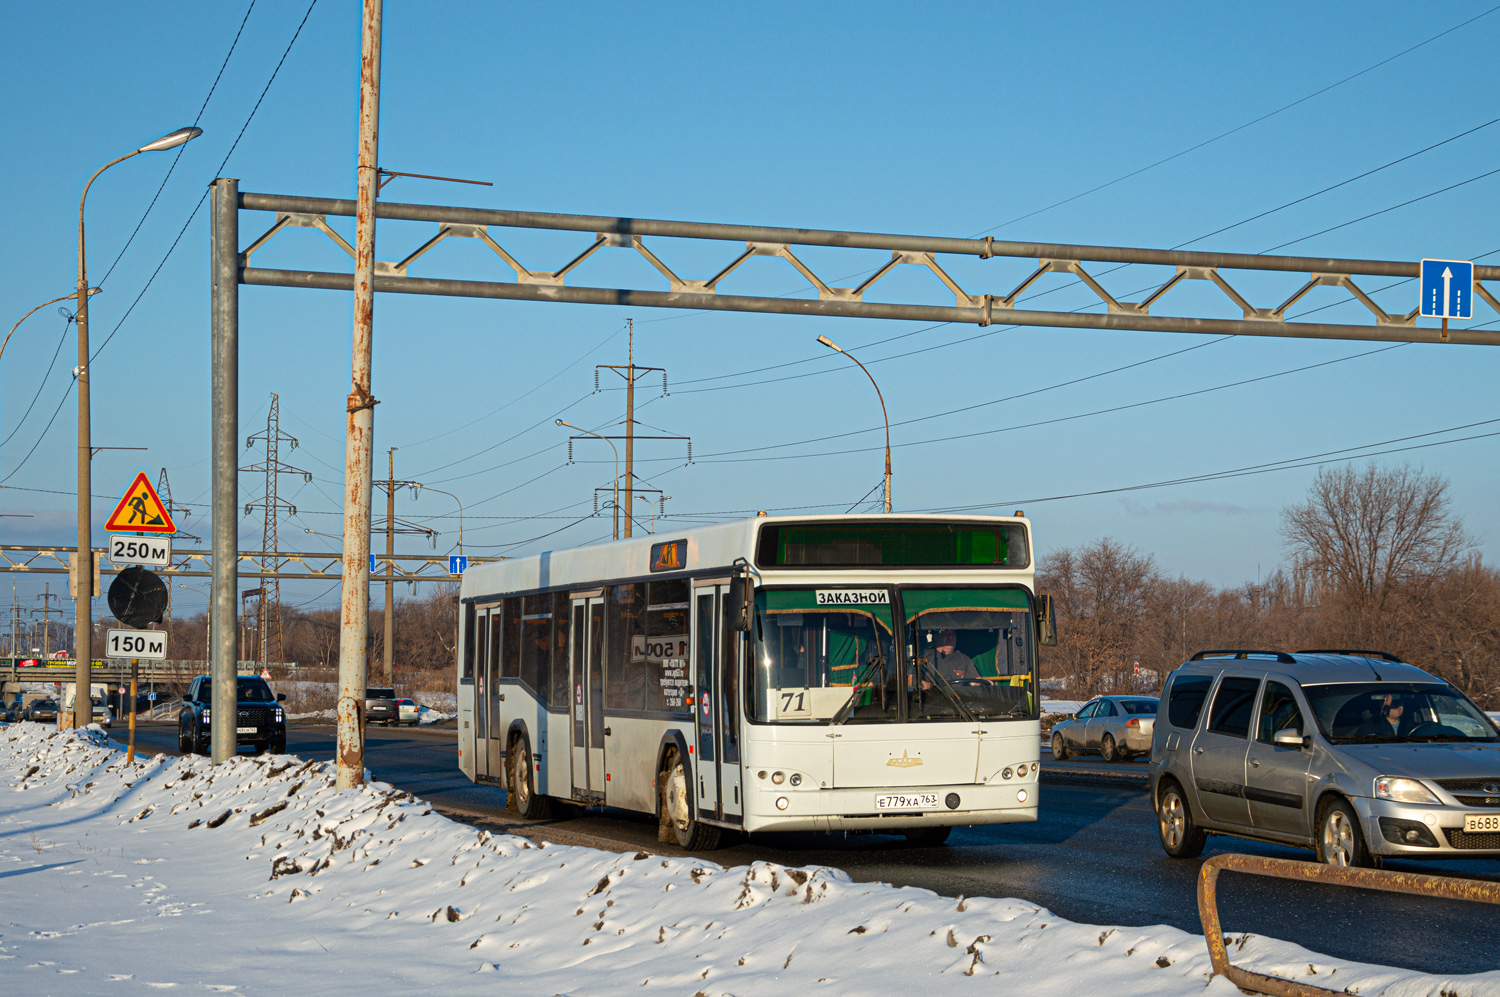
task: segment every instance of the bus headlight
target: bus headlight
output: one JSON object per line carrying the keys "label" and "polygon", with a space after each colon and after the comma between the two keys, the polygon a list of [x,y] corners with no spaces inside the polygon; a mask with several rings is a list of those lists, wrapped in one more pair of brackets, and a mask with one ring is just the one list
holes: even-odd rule
{"label": "bus headlight", "polygon": [[785,777],[784,773],[780,771],[777,771],[772,774],[771,781],[775,784],[780,784],[785,781]]}
{"label": "bus headlight", "polygon": [[775,804],[778,810],[784,811],[788,809],[790,802],[788,797],[781,796],[776,799]]}
{"label": "bus headlight", "polygon": [[797,773],[793,773],[788,780],[793,787],[799,786],[802,782],[802,776]]}
{"label": "bus headlight", "polygon": [[1002,779],[1008,780],[1012,778],[1012,768],[1007,767],[1002,770],[1001,775]]}
{"label": "bus headlight", "polygon": [[1028,793],[1026,789],[1020,789],[1017,793],[1017,801],[1024,804],[1028,798]]}

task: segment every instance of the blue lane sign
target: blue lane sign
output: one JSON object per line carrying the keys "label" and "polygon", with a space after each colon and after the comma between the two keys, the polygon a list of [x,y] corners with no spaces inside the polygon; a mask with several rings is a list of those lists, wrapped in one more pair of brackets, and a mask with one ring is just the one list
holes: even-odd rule
{"label": "blue lane sign", "polygon": [[1420,314],[1424,317],[1467,320],[1472,318],[1473,263],[1469,261],[1423,259],[1420,264],[1421,295]]}
{"label": "blue lane sign", "polygon": [[459,575],[463,573],[467,567],[468,559],[466,555],[449,555],[449,564],[450,574]]}
{"label": "blue lane sign", "polygon": [[372,553],[369,556],[369,570],[372,575],[377,571],[376,563],[376,555]]}

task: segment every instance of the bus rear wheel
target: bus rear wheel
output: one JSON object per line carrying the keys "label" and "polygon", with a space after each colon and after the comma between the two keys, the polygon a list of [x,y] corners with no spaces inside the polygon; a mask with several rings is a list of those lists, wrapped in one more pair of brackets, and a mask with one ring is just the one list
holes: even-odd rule
{"label": "bus rear wheel", "polygon": [[712,850],[719,846],[721,834],[720,828],[693,820],[689,795],[690,788],[683,762],[673,753],[668,759],[667,777],[663,783],[661,804],[666,821],[673,831],[678,845],[687,851]]}

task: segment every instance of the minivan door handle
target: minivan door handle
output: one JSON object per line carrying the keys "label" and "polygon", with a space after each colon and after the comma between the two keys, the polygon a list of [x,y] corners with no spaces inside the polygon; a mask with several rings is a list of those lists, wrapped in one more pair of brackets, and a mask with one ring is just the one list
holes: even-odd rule
{"label": "minivan door handle", "polygon": [[1202,747],[1195,747],[1193,750],[1194,754],[1198,754],[1201,755],[1206,750]]}
{"label": "minivan door handle", "polygon": [[1253,759],[1253,758],[1249,760],[1249,765],[1252,767],[1258,767],[1260,763],[1258,759]]}

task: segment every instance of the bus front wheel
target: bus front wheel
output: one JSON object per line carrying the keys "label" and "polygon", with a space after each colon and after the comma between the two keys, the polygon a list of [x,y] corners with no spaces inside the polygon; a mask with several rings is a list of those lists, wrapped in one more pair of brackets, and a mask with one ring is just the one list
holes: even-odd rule
{"label": "bus front wheel", "polygon": [[668,759],[668,770],[662,792],[662,802],[663,812],[679,846],[686,850],[712,850],[718,847],[721,835],[720,828],[693,820],[689,796],[690,788],[683,762],[673,753]]}

